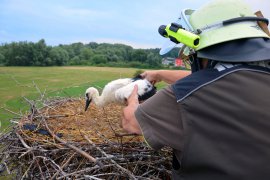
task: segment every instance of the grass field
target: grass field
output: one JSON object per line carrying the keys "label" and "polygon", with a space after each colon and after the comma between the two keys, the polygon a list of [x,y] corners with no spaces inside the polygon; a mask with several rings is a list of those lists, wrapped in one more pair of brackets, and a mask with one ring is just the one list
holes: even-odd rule
{"label": "grass field", "polygon": [[[90,86],[94,86],[98,88],[103,88],[106,83],[114,79],[120,78],[131,77],[139,69],[127,68],[92,67],[0,67],[0,130],[4,128],[8,123],[7,119],[15,116],[6,111],[6,108],[15,112],[20,112],[24,113],[29,107],[23,97],[34,100],[40,96],[40,94],[36,87],[42,92],[46,91],[46,97],[54,97],[58,96],[65,97],[83,97],[86,88]],[[159,84],[159,88],[165,85],[163,84]]]}

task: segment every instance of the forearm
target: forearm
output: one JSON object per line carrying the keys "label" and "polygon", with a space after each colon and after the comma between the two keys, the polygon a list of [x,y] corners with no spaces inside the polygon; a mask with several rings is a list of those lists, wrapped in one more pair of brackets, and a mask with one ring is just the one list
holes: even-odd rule
{"label": "forearm", "polygon": [[157,70],[157,79],[160,79],[158,80],[163,81],[169,84],[171,84],[175,82],[179,79],[181,79],[191,74],[191,72],[186,70]]}
{"label": "forearm", "polygon": [[135,103],[131,103],[133,104],[130,104],[126,107],[124,108],[123,113],[122,123],[123,129],[124,129],[130,133],[142,134],[139,124],[135,116],[135,111],[136,111],[139,104]]}
{"label": "forearm", "polygon": [[127,105],[123,110],[122,126],[124,130],[128,131],[130,133],[142,134],[141,129],[137,120],[135,116],[135,112],[137,109],[139,105],[138,96],[137,91],[138,93],[138,87],[136,84],[130,96],[127,100]]}

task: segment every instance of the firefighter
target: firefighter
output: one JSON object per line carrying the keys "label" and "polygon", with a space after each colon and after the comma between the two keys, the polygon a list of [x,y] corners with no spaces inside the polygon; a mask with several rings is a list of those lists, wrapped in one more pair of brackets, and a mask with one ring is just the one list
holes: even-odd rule
{"label": "firefighter", "polygon": [[241,0],[214,0],[206,4],[192,13],[187,19],[192,28],[191,32],[199,36],[199,46],[191,48],[186,47],[182,55],[188,57],[192,70],[192,74],[185,71],[167,71],[161,70],[147,71],[141,75],[152,82],[166,81],[172,83],[141,104],[137,100],[137,86],[127,100],[128,104],[124,109],[122,122],[123,128],[132,133],[142,134],[150,147],[157,150],[169,145],[173,150],[173,179],[210,180],[252,180],[256,179],[267,180],[270,176],[270,69],[270,38],[262,26],[268,26],[268,20],[262,17],[258,17],[251,11],[250,7]]}

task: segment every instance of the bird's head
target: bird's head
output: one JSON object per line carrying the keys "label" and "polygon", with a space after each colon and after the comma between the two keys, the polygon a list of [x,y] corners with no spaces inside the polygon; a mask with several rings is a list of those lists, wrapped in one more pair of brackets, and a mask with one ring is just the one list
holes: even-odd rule
{"label": "bird's head", "polygon": [[92,87],[91,87],[87,89],[85,93],[85,101],[86,99],[85,107],[85,111],[87,110],[90,104],[95,96],[98,96],[98,90],[96,88]]}

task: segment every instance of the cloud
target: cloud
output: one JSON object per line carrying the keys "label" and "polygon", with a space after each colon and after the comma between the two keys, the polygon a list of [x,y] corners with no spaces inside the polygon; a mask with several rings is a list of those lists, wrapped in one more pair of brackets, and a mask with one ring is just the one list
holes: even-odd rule
{"label": "cloud", "polygon": [[58,26],[61,26],[61,23],[74,22],[79,23],[85,20],[92,20],[100,18],[104,18],[108,16],[108,12],[102,11],[96,9],[92,9],[88,7],[84,8],[82,3],[80,6],[76,6],[75,7],[76,3],[71,1],[65,1],[65,3],[62,1],[55,1],[47,0],[49,1],[31,0],[24,0],[26,1],[18,0],[11,0],[3,7],[11,18],[14,17],[20,17],[26,20],[33,21],[38,24],[45,23],[45,24],[50,21],[60,23]]}

